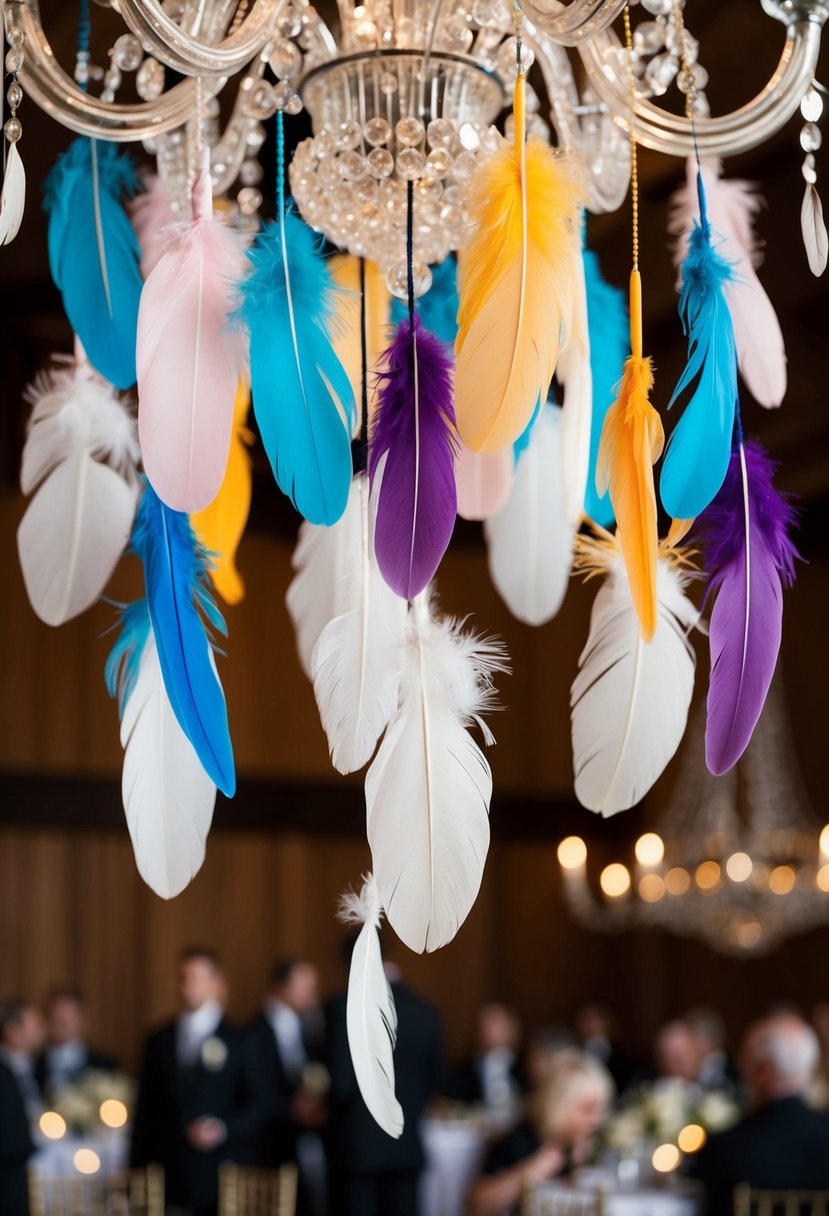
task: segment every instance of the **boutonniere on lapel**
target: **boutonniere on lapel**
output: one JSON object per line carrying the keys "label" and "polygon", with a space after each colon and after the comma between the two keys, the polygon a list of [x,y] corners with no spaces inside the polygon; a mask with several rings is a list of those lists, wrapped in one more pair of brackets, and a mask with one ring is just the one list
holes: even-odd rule
{"label": "boutonniere on lapel", "polygon": [[218,1072],[223,1068],[227,1060],[228,1048],[222,1039],[214,1035],[207,1038],[202,1046],[200,1054],[201,1061],[205,1068],[211,1071]]}

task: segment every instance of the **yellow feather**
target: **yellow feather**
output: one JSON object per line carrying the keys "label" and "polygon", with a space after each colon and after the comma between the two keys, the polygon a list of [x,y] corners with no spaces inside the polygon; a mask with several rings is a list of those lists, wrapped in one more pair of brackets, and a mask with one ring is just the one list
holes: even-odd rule
{"label": "yellow feather", "polygon": [[524,139],[524,80],[518,76],[515,92],[515,142],[485,159],[471,181],[467,207],[472,235],[459,260],[459,299],[455,404],[459,435],[472,451],[504,451],[526,428],[539,398],[546,399],[560,349],[573,314],[580,243],[580,216],[584,198],[580,163],[569,155],[557,154],[538,138]]}
{"label": "yellow feather", "polygon": [[226,471],[219,493],[210,505],[189,517],[198,540],[212,555],[213,567],[210,571],[211,578],[218,593],[227,604],[234,605],[244,599],[244,583],[236,567],[236,553],[247,523],[252,493],[251,461],[247,448],[254,440],[246,425],[250,401],[249,383],[239,380],[234,407],[234,426]]}
{"label": "yellow feather", "polygon": [[[333,329],[333,347],[349,378],[358,406],[362,398],[362,359],[360,329],[360,281],[359,258],[348,254],[335,254],[329,263],[334,283],[343,290],[336,293],[337,319]],[[365,268],[367,362],[371,372],[376,368],[380,356],[388,345],[390,328],[391,298],[384,275],[377,264],[367,260]],[[376,376],[369,374],[369,417],[372,416],[377,391]]]}
{"label": "yellow feather", "polygon": [[656,629],[657,600],[656,589],[658,540],[657,510],[652,467],[661,454],[665,439],[661,419],[648,398],[653,385],[652,360],[633,353],[626,361],[617,399],[605,417],[598,458],[596,482],[600,494],[609,491],[617,523],[617,533],[643,638],[650,642]]}

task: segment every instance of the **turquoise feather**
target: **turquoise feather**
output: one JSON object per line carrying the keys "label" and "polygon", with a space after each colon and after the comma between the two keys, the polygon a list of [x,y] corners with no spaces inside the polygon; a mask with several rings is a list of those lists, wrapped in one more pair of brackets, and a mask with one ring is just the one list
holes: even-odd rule
{"label": "turquoise feather", "polygon": [[608,492],[599,495],[596,488],[596,464],[605,415],[614,401],[623,366],[629,352],[629,325],[625,294],[604,280],[596,253],[585,249],[583,253],[587,298],[587,307],[592,383],[592,410],[590,459],[585,498],[585,513],[595,522],[604,527],[610,526],[615,518]]}
{"label": "turquoise feather", "polygon": [[698,172],[697,180],[701,219],[690,236],[689,249],[682,266],[682,285],[679,308],[684,330],[689,339],[688,361],[668,407],[696,381],[695,387],[668,444],[660,480],[660,496],[665,510],[675,519],[694,519],[711,503],[725,480],[730,458],[737,394],[737,359],[733,327],[723,288],[734,279],[732,268],[713,247],[702,178]]}
{"label": "turquoise feather", "polygon": [[235,773],[225,700],[212,655],[212,646],[203,618],[211,628],[225,632],[225,624],[210,593],[205,553],[197,543],[187,515],[171,510],[158,497],[150,484],[146,482],[133,530],[132,550],[142,560],[148,609],[165,687],[173,712],[213,783],[229,797],[235,792]]}
{"label": "turquoise feather", "polygon": [[133,162],[113,144],[78,137],[58,160],[44,184],[44,206],[48,216],[48,249],[51,274],[62,295],[65,312],[95,370],[119,389],[127,389],[136,381],[135,356],[138,308],[142,285],[139,242],[122,202],[138,190],[139,181]]}
{"label": "turquoise feather", "polygon": [[119,635],[107,659],[105,666],[105,681],[108,694],[119,701],[119,712],[121,716],[137,681],[142,654],[151,629],[149,610],[146,597],[124,607],[121,613]]}
{"label": "turquoise feather", "polygon": [[[432,267],[432,284],[428,292],[416,300],[416,310],[421,319],[422,327],[453,349],[458,330],[457,321],[458,302],[457,281],[457,261],[451,254],[441,263]],[[392,301],[391,324],[396,327],[408,317],[407,302],[394,297]]]}
{"label": "turquoise feather", "polygon": [[255,416],[277,483],[303,516],[314,524],[332,525],[344,514],[352,477],[351,437],[356,418],[353,394],[347,375],[331,345],[335,289],[319,249],[319,238],[289,209],[282,222],[267,224],[248,254],[253,271],[242,286],[241,317],[249,330],[252,395]]}

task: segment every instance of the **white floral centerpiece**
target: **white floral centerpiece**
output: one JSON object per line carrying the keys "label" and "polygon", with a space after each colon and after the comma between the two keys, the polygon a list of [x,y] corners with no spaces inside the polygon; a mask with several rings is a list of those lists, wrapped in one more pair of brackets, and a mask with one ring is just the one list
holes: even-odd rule
{"label": "white floral centerpiece", "polygon": [[601,1132],[599,1152],[610,1150],[621,1158],[647,1159],[655,1145],[677,1142],[681,1131],[690,1125],[700,1126],[707,1135],[726,1129],[739,1119],[742,1110],[732,1095],[724,1091],[702,1091],[699,1086],[678,1078],[666,1078],[640,1087],[629,1096],[619,1110],[611,1115]]}
{"label": "white floral centerpiece", "polygon": [[52,1107],[64,1120],[66,1124],[73,1132],[86,1135],[99,1131],[106,1127],[118,1127],[119,1123],[101,1117],[105,1103],[119,1103],[124,1109],[124,1124],[131,1113],[135,1090],[135,1082],[124,1073],[98,1070],[89,1070],[77,1081],[61,1088],[55,1096]]}

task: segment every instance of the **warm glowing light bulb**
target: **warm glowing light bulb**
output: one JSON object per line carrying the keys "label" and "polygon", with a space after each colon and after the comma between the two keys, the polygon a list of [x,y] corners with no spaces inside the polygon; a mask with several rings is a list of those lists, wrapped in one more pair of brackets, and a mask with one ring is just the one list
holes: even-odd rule
{"label": "warm glowing light bulb", "polygon": [[39,1126],[40,1130],[44,1136],[51,1140],[59,1140],[66,1134],[66,1125],[65,1121],[61,1115],[54,1111],[45,1111],[41,1116],[39,1120]]}
{"label": "warm glowing light bulb", "polygon": [[80,1148],[75,1153],[73,1157],[73,1163],[76,1170],[80,1173],[86,1175],[91,1175],[95,1174],[100,1170],[101,1164],[100,1158],[95,1151],[87,1148]]}
{"label": "warm glowing light bulb", "polygon": [[107,1127],[115,1129],[123,1127],[127,1123],[128,1115],[127,1107],[121,1101],[114,1099],[108,1099],[101,1103],[99,1110],[99,1115],[101,1120]]}
{"label": "warm glowing light bulb", "polygon": [[577,836],[569,836],[561,841],[558,847],[557,854],[559,863],[563,869],[568,870],[578,869],[585,865],[587,856],[587,849],[583,840]]}
{"label": "warm glowing light bulb", "polygon": [[763,934],[762,926],[759,921],[752,919],[747,919],[736,925],[734,931],[734,935],[740,948],[749,950],[757,946],[761,939]]}
{"label": "warm glowing light bulb", "polygon": [[772,869],[768,880],[770,889],[774,894],[783,895],[790,893],[794,888],[796,881],[796,877],[795,872],[791,866],[787,865],[778,865]]}
{"label": "warm glowing light bulb", "polygon": [[617,898],[626,894],[630,887],[631,883],[630,875],[627,867],[620,863],[612,863],[605,867],[600,876],[600,885],[604,894],[611,898]]}
{"label": "warm glowing light bulb", "polygon": [[826,824],[823,828],[820,834],[819,841],[819,845],[821,854],[826,857],[829,857],[829,824]]}
{"label": "warm glowing light bulb", "polygon": [[819,889],[824,892],[829,892],[829,864],[824,864],[818,871],[816,877],[816,883]]}
{"label": "warm glowing light bulb", "polygon": [[652,1157],[652,1166],[658,1172],[663,1173],[667,1173],[671,1172],[677,1168],[681,1159],[681,1155],[677,1146],[671,1143],[665,1143],[658,1146],[654,1151]]}
{"label": "warm glowing light bulb", "polygon": [[751,858],[746,852],[735,852],[727,859],[725,867],[727,875],[733,882],[744,882],[750,877],[753,869],[753,863]]}
{"label": "warm glowing light bulb", "polygon": [[644,902],[651,903],[657,902],[664,897],[666,890],[666,884],[662,877],[658,874],[650,873],[652,874],[645,874],[641,879],[638,886],[638,892],[640,897]]}
{"label": "warm glowing light bulb", "polygon": [[719,864],[712,860],[708,860],[701,863],[697,868],[695,874],[695,879],[698,887],[703,891],[711,890],[718,885],[721,875],[721,870]]}
{"label": "warm glowing light bulb", "polygon": [[687,870],[682,867],[672,867],[665,876],[665,883],[666,891],[671,895],[682,895],[687,892],[691,884],[691,877]]}
{"label": "warm glowing light bulb", "polygon": [[653,832],[648,832],[639,837],[635,845],[635,855],[638,862],[643,865],[651,866],[660,864],[664,858],[665,848],[664,843],[659,835]]}
{"label": "warm glowing light bulb", "polygon": [[707,1139],[707,1134],[704,1128],[697,1124],[689,1124],[682,1128],[677,1139],[678,1146],[684,1153],[693,1153],[699,1151],[704,1145]]}

